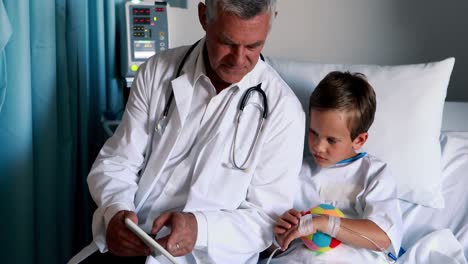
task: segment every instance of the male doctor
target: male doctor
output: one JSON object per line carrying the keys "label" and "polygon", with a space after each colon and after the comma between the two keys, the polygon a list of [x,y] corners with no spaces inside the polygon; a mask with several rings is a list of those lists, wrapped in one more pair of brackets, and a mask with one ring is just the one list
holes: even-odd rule
{"label": "male doctor", "polygon": [[[165,256],[151,257],[149,248],[125,226],[124,219],[129,218],[146,232],[157,235],[157,241],[182,263],[256,263],[260,252],[272,243],[272,224],[279,214],[292,206],[294,188],[302,159],[305,124],[305,115],[298,100],[288,86],[273,69],[259,58],[276,12],[276,0],[207,0],[198,6],[199,20],[207,35],[189,50],[189,47],[181,47],[156,54],[141,66],[133,84],[122,122],[114,134],[105,144],[96,160],[88,177],[90,192],[98,207],[93,218],[93,243],[81,252],[81,256],[97,251],[86,259],[83,263],[146,263],[165,263]],[[266,105],[260,92],[252,92],[247,98],[244,110],[239,118],[239,106],[246,90],[259,84],[266,96]],[[268,114],[257,136],[256,132],[264,109]],[[166,122],[159,122],[169,104]],[[178,77],[176,73],[180,64],[184,64]],[[77,256],[70,263],[78,262],[82,258]],[[172,92],[173,100],[169,101]]]}

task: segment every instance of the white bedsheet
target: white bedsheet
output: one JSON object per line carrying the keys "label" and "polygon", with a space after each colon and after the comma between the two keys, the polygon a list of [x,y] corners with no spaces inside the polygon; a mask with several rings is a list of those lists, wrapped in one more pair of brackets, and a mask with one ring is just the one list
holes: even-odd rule
{"label": "white bedsheet", "polygon": [[436,231],[430,233],[419,240],[399,259],[397,263],[406,264],[418,264],[422,263],[427,264],[466,264],[466,258],[464,254],[462,246],[449,229],[444,229]]}
{"label": "white bedsheet", "polygon": [[402,201],[401,204],[403,215],[404,231],[404,235],[402,243],[403,248],[407,250],[413,245],[427,235],[434,231],[448,228],[462,245],[465,256],[468,256],[468,195],[467,191],[468,181],[468,131],[463,132],[442,132],[441,138],[443,174],[443,193],[445,200],[446,207],[443,209],[435,209],[412,204]]}

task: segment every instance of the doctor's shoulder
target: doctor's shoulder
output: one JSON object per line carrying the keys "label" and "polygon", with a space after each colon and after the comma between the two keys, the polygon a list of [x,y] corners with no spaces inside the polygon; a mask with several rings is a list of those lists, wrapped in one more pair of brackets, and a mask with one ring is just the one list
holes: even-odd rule
{"label": "doctor's shoulder", "polygon": [[[161,76],[168,71],[175,71],[175,69],[179,67],[180,62],[190,46],[179,46],[181,47],[172,48],[155,54],[146,60],[140,67],[139,72],[144,71],[154,75],[157,74]],[[174,76],[171,76],[172,79]]]}
{"label": "doctor's shoulder", "polygon": [[155,54],[149,58],[143,63],[141,64],[135,77],[136,83],[142,89],[146,91],[144,93],[149,95],[150,98],[153,93],[154,89],[159,89],[162,87],[166,87],[167,84],[175,78],[177,68],[178,68],[183,57],[191,46],[182,46],[175,48],[169,49]]}
{"label": "doctor's shoulder", "polygon": [[265,82],[265,92],[268,92],[268,90],[273,90],[280,93],[284,96],[295,96],[294,92],[273,66],[270,65],[267,57],[265,61],[259,60],[258,62],[260,67],[259,81]]}
{"label": "doctor's shoulder", "polygon": [[290,118],[294,115],[294,116],[305,114],[304,110],[297,96],[290,87],[280,75],[272,66],[268,64],[268,59],[265,61],[258,60],[259,65],[260,63],[257,76],[258,80],[257,81],[262,83],[262,87],[268,99],[268,103],[270,106],[270,111],[275,115],[274,111],[279,110],[279,115],[283,115]]}

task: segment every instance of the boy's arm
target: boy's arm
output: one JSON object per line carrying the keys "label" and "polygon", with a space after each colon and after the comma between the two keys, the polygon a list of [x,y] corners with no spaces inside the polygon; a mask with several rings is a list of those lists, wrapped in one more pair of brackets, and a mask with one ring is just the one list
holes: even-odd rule
{"label": "boy's arm", "polygon": [[[381,251],[389,247],[391,242],[389,238],[385,232],[371,220],[363,219],[353,219],[339,218],[339,222],[338,222],[334,237],[344,243],[350,245],[361,248],[365,248],[377,251]],[[306,234],[301,234],[299,231],[298,226],[294,226],[283,235],[280,235],[280,241],[279,242],[284,251],[294,239],[317,232],[325,233],[331,235],[332,231],[329,216],[325,215],[314,216],[310,224],[310,233]]]}
{"label": "boy's arm", "polygon": [[[360,248],[365,248],[377,251],[382,251],[382,249],[387,249],[390,245],[391,241],[385,232],[378,226],[370,220],[364,219],[352,219],[340,218],[340,226],[336,235],[335,238],[346,244],[354,246]],[[320,216],[320,218],[324,218],[324,221],[313,221],[320,223],[317,227],[318,231],[325,233],[329,233],[328,228],[329,216]]]}

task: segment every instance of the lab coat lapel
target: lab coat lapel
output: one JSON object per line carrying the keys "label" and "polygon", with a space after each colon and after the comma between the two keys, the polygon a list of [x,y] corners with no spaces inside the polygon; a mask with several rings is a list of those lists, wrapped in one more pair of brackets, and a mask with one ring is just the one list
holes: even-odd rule
{"label": "lab coat lapel", "polygon": [[251,77],[256,73],[250,73],[242,79],[236,86],[229,88],[225,91],[230,94],[225,97],[225,101],[223,106],[219,107],[220,110],[211,118],[212,120],[209,125],[206,127],[205,131],[211,131],[211,133],[207,133],[202,137],[201,141],[207,144],[215,138],[221,133],[225,133],[230,131],[233,132],[233,130],[236,125],[239,106],[241,99],[249,87],[256,85],[257,84],[253,84],[257,81]]}
{"label": "lab coat lapel", "polygon": [[135,199],[135,203],[137,207],[137,211],[142,207],[143,202],[147,199],[149,192],[153,187],[157,180],[160,176],[175,146],[181,130],[189,113],[191,102],[193,95],[193,87],[190,81],[189,75],[185,73],[171,82],[174,95],[174,102],[175,108],[170,114],[170,119],[164,132],[155,148],[151,151],[149,159],[145,168],[139,184],[139,190],[136,195]]}
{"label": "lab coat lapel", "polygon": [[[232,87],[225,91],[231,93],[225,97],[225,101],[223,106],[219,107],[219,111],[211,117],[211,121],[202,129],[206,132],[200,135],[199,142],[203,142],[198,147],[198,153],[202,152],[204,147],[219,136],[231,139],[233,135],[236,126],[238,126],[237,119],[239,112],[239,108],[240,102],[245,93],[249,88],[257,85],[260,81],[256,79],[258,68],[257,66],[254,71],[250,73],[241,80],[236,87]],[[227,133],[233,134],[230,137],[226,137]]]}
{"label": "lab coat lapel", "polygon": [[193,87],[189,79],[189,74],[184,74],[179,77],[175,79],[171,82],[173,87],[174,97],[179,116],[181,124],[183,123],[188,115],[190,108],[192,98],[193,94]]}
{"label": "lab coat lapel", "polygon": [[215,113],[210,117],[210,121],[203,127],[203,133],[201,130],[199,137],[199,142],[203,142],[203,145],[206,145],[214,139],[220,134],[223,134],[227,131],[231,131],[235,124],[235,119],[237,111],[238,94],[239,92],[238,88],[231,88],[236,90],[226,91],[230,94],[223,99],[225,100]]}

